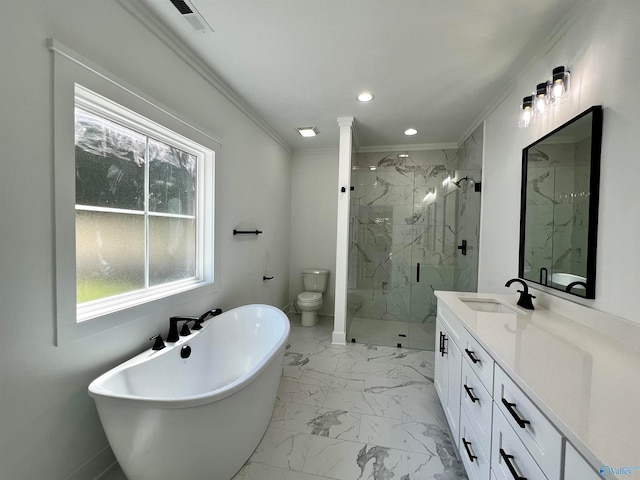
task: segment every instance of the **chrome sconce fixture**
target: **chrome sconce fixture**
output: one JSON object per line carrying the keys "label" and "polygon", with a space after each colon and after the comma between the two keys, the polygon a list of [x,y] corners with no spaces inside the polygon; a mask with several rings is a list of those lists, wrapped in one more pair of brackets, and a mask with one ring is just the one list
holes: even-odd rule
{"label": "chrome sconce fixture", "polygon": [[552,75],[546,82],[538,83],[535,90],[532,95],[523,98],[518,125],[522,128],[528,127],[536,118],[544,115],[549,111],[550,107],[563,103],[568,99],[570,86],[570,72],[564,66],[560,66],[553,69]]}

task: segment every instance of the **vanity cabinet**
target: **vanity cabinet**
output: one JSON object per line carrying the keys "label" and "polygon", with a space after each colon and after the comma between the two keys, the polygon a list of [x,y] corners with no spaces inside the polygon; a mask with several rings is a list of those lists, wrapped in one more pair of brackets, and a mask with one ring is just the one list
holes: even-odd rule
{"label": "vanity cabinet", "polygon": [[455,340],[456,336],[451,334],[451,328],[449,325],[445,326],[445,322],[438,318],[436,324],[436,336],[437,346],[434,369],[434,384],[440,399],[456,445],[459,433],[460,413],[460,384],[462,360],[460,350]]}
{"label": "vanity cabinet", "polygon": [[511,480],[523,478],[530,480],[595,480],[599,477],[533,402],[499,365],[447,305],[439,299],[437,321],[434,383],[460,456],[470,479],[477,480]]}

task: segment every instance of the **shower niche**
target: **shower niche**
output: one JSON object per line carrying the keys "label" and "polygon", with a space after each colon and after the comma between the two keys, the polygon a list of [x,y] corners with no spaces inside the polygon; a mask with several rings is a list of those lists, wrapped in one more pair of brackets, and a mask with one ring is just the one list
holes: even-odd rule
{"label": "shower niche", "polygon": [[[352,342],[434,350],[436,307],[435,290],[475,291],[477,287],[477,250],[480,204],[480,196],[475,187],[481,176],[481,144],[475,141],[475,136],[482,138],[481,130],[469,139],[460,149],[369,153],[355,154],[351,172],[350,225],[349,260],[347,300],[347,341]],[[466,246],[466,256],[458,248],[464,239]]]}

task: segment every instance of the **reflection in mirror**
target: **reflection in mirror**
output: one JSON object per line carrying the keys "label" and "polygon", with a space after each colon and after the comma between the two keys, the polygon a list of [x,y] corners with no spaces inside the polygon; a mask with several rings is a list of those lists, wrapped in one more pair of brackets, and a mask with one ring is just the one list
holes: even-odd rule
{"label": "reflection in mirror", "polygon": [[600,153],[602,129],[602,107],[594,106],[523,150],[523,170],[521,210],[519,276],[524,279],[586,298],[595,298],[595,269]]}

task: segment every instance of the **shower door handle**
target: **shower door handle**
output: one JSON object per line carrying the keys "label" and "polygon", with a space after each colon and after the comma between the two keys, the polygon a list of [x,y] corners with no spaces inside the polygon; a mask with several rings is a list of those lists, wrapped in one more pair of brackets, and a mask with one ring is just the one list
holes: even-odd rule
{"label": "shower door handle", "polygon": [[416,282],[419,283],[420,281],[420,264],[418,261],[416,269]]}
{"label": "shower door handle", "polygon": [[467,254],[467,242],[466,240],[462,240],[462,244],[456,248],[459,250],[461,250],[462,255],[466,256]]}

